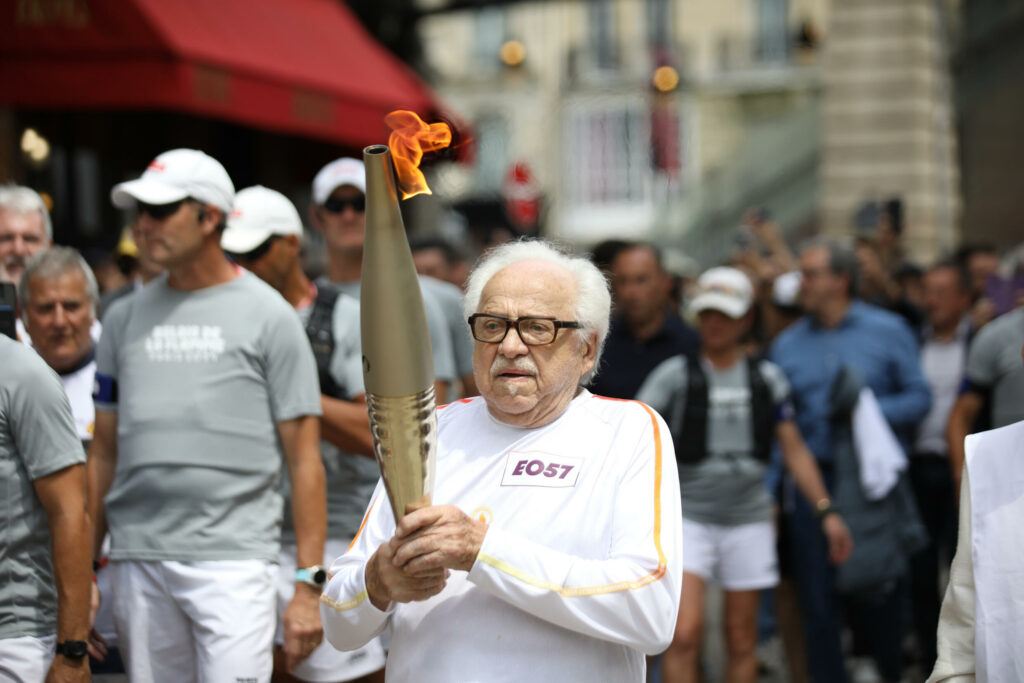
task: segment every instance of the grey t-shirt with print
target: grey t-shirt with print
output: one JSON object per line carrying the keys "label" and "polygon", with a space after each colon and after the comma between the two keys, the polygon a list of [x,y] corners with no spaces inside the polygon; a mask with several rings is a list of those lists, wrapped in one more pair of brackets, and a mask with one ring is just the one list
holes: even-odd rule
{"label": "grey t-shirt with print", "polygon": [[172,289],[163,275],[132,296],[116,302],[108,312],[97,352],[97,410],[117,410],[118,452],[114,481],[105,499],[114,560],[182,560],[277,559],[283,503],[277,487],[285,463],[276,428],[278,422],[321,413],[316,366],[310,346],[295,310],[274,290],[247,271],[226,283],[189,292]]}
{"label": "grey t-shirt with print", "polygon": [[991,408],[992,428],[1002,427],[1024,419],[1024,363],[1021,356],[1021,350],[1024,345],[1024,308],[1018,308],[994,320],[980,330],[970,345],[966,367],[966,377],[970,386],[991,392]]}
{"label": "grey t-shirt with print", "polygon": [[[683,512],[685,519],[709,524],[734,525],[770,520],[772,501],[763,481],[765,465],[754,457],[750,383],[747,362],[741,361],[724,370],[715,369],[705,360],[701,362],[708,381],[707,457],[693,465],[678,465]],[[687,381],[687,366],[684,356],[675,356],[663,362],[649,374],[636,397],[659,412],[674,431],[683,424]],[[781,369],[766,360],[757,364],[773,398],[776,418],[786,414],[783,408],[789,400],[789,386]]]}
{"label": "grey t-shirt with print", "polygon": [[[332,539],[350,539],[355,537],[380,475],[378,466],[374,458],[345,452],[323,439],[320,445],[326,476],[327,498],[328,537]],[[330,375],[345,394],[339,398],[350,400],[364,393],[361,352],[359,301],[343,293],[339,293],[332,315],[332,328],[334,347],[329,366]],[[290,506],[286,503],[282,537],[285,543],[295,543],[295,533]],[[308,322],[312,306],[297,311],[304,325]],[[290,488],[282,486],[282,495],[288,500],[290,496]]]}
{"label": "grey t-shirt with print", "polygon": [[39,637],[56,633],[57,603],[48,518],[32,482],[73,465],[84,463],[85,455],[77,435],[68,400],[57,376],[32,349],[0,334],[0,639],[29,636]]}

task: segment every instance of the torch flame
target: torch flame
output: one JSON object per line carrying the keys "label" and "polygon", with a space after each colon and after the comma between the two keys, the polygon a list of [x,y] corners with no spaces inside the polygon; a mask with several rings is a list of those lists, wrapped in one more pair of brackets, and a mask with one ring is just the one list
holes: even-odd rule
{"label": "torch flame", "polygon": [[452,132],[448,124],[442,122],[427,124],[413,111],[397,110],[387,115],[385,121],[391,130],[388,144],[394,163],[399,185],[402,191],[402,200],[421,194],[432,194],[423,173],[419,168],[424,153],[437,151],[449,146],[452,140]]}

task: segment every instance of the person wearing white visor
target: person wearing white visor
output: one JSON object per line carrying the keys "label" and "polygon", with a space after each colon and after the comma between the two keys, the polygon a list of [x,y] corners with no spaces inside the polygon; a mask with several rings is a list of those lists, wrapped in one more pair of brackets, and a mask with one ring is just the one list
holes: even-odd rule
{"label": "person wearing white visor", "polygon": [[706,581],[716,580],[724,590],[727,660],[726,680],[752,682],[757,680],[756,639],[760,591],[778,584],[775,529],[772,520],[772,500],[763,481],[774,441],[781,447],[784,463],[803,495],[818,508],[834,562],[844,562],[852,548],[849,531],[831,504],[819,470],[796,428],[787,380],[777,365],[748,358],[740,341],[752,322],[753,287],[746,274],[734,268],[718,267],[701,274],[689,310],[696,318],[701,341],[699,358],[671,357],[652,371],[636,397],[664,415],[673,436],[679,470],[683,516],[684,572],[681,603],[674,639],[663,659],[663,682],[698,681]]}

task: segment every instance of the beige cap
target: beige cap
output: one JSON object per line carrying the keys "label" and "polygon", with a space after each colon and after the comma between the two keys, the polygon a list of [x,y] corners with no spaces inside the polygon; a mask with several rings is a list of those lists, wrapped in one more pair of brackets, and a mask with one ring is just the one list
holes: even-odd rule
{"label": "beige cap", "polygon": [[752,285],[747,275],[737,269],[729,267],[716,267],[705,272],[697,279],[697,292],[688,309],[695,315],[705,310],[717,310],[735,319],[743,317],[750,309],[753,299]]}

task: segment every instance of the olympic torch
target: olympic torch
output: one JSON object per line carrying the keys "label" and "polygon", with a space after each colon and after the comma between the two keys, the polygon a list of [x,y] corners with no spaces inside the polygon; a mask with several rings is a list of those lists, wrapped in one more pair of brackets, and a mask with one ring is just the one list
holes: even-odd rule
{"label": "olympic torch", "polygon": [[[376,145],[366,147],[363,152],[366,169],[366,209],[361,291],[361,330],[364,382],[375,454],[396,521],[412,510],[430,505],[435,472],[436,430],[434,375],[430,338],[418,279],[399,207],[397,182],[409,174],[423,178],[417,168],[408,169],[407,147],[414,143],[421,159],[423,148],[414,136],[402,137],[392,118],[397,114],[410,114],[422,126],[427,126],[410,112],[395,112],[389,116],[389,122],[396,131],[389,141],[390,146]],[[403,166],[396,171],[392,158],[393,150]],[[414,194],[430,191],[413,187]],[[403,196],[412,196],[408,187]]]}

